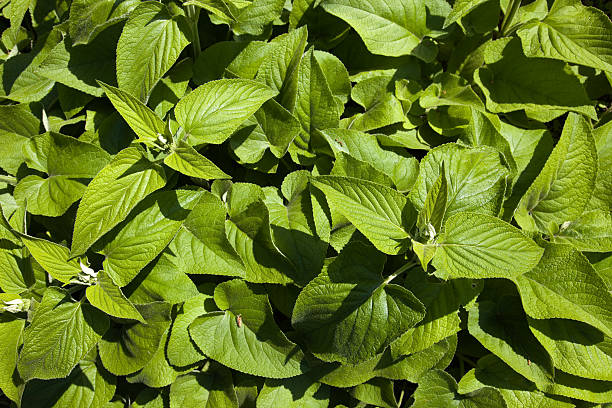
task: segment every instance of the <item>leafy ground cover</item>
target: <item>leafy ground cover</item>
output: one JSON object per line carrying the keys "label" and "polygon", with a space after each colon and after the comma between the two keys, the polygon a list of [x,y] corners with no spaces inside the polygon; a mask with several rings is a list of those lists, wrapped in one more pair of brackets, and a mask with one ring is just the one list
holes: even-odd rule
{"label": "leafy ground cover", "polygon": [[612,406],[612,31],[610,2],[569,0],[186,0],[2,0],[0,123],[0,405],[33,408],[357,407],[472,408],[608,408]]}

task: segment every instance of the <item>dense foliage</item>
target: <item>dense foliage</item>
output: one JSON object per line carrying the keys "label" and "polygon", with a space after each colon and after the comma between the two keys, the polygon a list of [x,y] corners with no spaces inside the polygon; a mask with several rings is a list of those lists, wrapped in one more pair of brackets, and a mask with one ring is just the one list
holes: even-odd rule
{"label": "dense foliage", "polygon": [[1,0],[0,201],[0,406],[81,408],[396,407],[433,408],[579,408],[612,406],[612,41],[611,2],[592,0],[393,0]]}

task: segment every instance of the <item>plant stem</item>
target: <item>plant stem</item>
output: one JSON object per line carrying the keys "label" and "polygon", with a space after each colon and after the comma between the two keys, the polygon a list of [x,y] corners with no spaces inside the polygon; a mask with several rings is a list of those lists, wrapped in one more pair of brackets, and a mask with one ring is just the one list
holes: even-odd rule
{"label": "plant stem", "polygon": [[201,47],[199,35],[198,24],[200,9],[194,5],[186,6],[186,13],[191,25],[192,35],[192,46],[194,61],[198,58],[201,52]]}
{"label": "plant stem", "polygon": [[512,25],[512,23],[519,9],[521,4],[521,0],[510,0],[510,3],[508,7],[500,28],[500,34],[502,37],[508,34],[508,30]]}
{"label": "plant stem", "polygon": [[398,276],[414,266],[418,265],[418,263],[414,262],[409,262],[401,267],[397,269],[397,270],[387,277],[383,283],[385,285],[389,283],[393,280]]}

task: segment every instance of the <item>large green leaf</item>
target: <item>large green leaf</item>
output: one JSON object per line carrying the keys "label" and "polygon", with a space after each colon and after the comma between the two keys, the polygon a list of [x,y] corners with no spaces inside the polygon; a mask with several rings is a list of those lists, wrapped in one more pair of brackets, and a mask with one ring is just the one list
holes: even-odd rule
{"label": "large green leaf", "polygon": [[469,333],[473,336],[486,348],[501,359],[518,373],[542,388],[554,381],[553,361],[547,352],[530,331],[526,318],[521,306],[520,299],[515,296],[504,296],[495,303],[491,301],[480,301],[469,310],[468,328]]}
{"label": "large green leaf", "polygon": [[324,192],[330,206],[342,214],[380,250],[389,254],[397,254],[405,251],[408,244],[409,231],[416,221],[416,212],[405,196],[393,189],[371,182],[348,177],[326,176],[321,176],[313,179],[313,185]]}
{"label": "large green leaf", "polygon": [[423,210],[429,193],[437,181],[444,163],[444,167],[447,189],[446,208],[443,220],[461,211],[468,211],[494,215],[498,214],[504,195],[509,172],[505,165],[503,158],[497,151],[488,147],[467,148],[457,144],[446,144],[431,150],[420,162],[420,172],[409,196],[411,201],[419,211]]}
{"label": "large green leaf", "polygon": [[70,6],[69,33],[74,45],[86,44],[96,37],[102,30],[111,25],[116,24],[127,18],[129,14],[138,4],[138,0],[121,0],[118,2],[114,0],[74,0]]}
{"label": "large green leaf", "polygon": [[105,368],[113,374],[118,376],[131,374],[143,368],[150,360],[159,348],[164,346],[161,341],[170,325],[170,307],[167,303],[158,302],[140,306],[137,308],[146,322],[124,322],[111,328],[101,340],[98,346],[100,358]]}
{"label": "large green leaf", "polygon": [[19,389],[20,381],[16,371],[16,367],[18,359],[18,349],[23,340],[23,331],[26,321],[16,316],[12,316],[4,314],[0,318],[0,335],[3,340],[0,344],[0,351],[4,357],[0,362],[0,389],[7,397],[13,401],[18,401],[19,397]]}
{"label": "large green leaf", "polygon": [[210,303],[213,303],[212,295],[204,294],[198,294],[184,303],[179,310],[180,312],[174,320],[169,337],[166,354],[170,363],[175,366],[182,367],[192,365],[202,360],[206,357],[196,348],[189,335],[188,328],[191,323],[199,316],[217,309]]}
{"label": "large green leaf", "polygon": [[322,5],[326,11],[344,20],[354,28],[363,40],[369,51],[375,54],[391,56],[409,55],[420,43],[427,30],[426,23],[427,11],[425,3],[413,0],[398,2],[382,0],[325,0]]}
{"label": "large green leaf", "polygon": [[553,109],[580,113],[595,119],[597,115],[582,85],[574,74],[565,69],[565,63],[541,58],[528,58],[522,53],[520,40],[501,39],[488,44],[484,54],[486,66],[478,69],[474,75],[475,80],[485,94],[487,109],[496,113],[511,112],[523,109]]}
{"label": "large green leaf", "polygon": [[231,372],[225,368],[217,368],[211,372],[196,372],[187,374],[178,378],[170,387],[170,408],[188,408],[197,406],[203,408],[238,408],[238,402],[236,394],[233,386]]}
{"label": "large green leaf", "polygon": [[175,108],[176,119],[187,135],[187,141],[193,145],[208,143],[219,144],[226,140],[245,120],[259,109],[261,105],[276,94],[273,90],[253,80],[239,79],[225,79],[209,82],[199,87],[178,102]]}
{"label": "large green leaf", "polygon": [[525,55],[529,57],[538,57],[558,59],[607,71],[612,71],[612,23],[609,17],[602,11],[596,8],[583,6],[580,0],[556,0],[547,16],[543,20],[530,22],[519,28],[518,34],[521,39]]}
{"label": "large green leaf", "polygon": [[447,220],[443,232],[435,243],[436,251],[432,264],[437,268],[440,275],[452,278],[513,278],[521,275],[535,267],[545,251],[519,230],[507,223],[493,216],[474,213],[462,212],[454,215]]}
{"label": "large green leaf", "polygon": [[70,407],[77,407],[104,408],[115,392],[116,378],[109,374],[96,360],[96,352],[95,347],[89,354],[82,359],[66,378],[45,381],[37,380],[29,381],[24,388],[21,402],[22,406],[57,408]]}
{"label": "large green leaf", "polygon": [[257,399],[257,407],[262,408],[273,408],[280,405],[289,408],[297,408],[306,406],[310,408],[324,408],[329,406],[329,388],[325,385],[318,382],[313,379],[306,374],[296,377],[278,380],[272,379],[267,379]]}
{"label": "large green leaf", "polygon": [[163,250],[173,238],[201,196],[201,192],[185,190],[173,190],[157,192],[144,199],[133,211],[132,215],[123,223],[119,225],[100,241],[100,252],[105,255],[104,270],[118,286],[124,287],[135,278],[137,274]]}
{"label": "large green leaf", "polygon": [[367,360],[382,352],[387,346],[424,317],[425,309],[419,300],[408,290],[400,286],[389,283],[389,279],[383,279],[380,273],[386,258],[375,250],[360,243],[347,245],[337,258],[317,277],[308,284],[299,295],[293,310],[292,324],[302,335],[312,352],[325,361],[338,361],[353,364]]}
{"label": "large green leaf", "polygon": [[173,15],[164,4],[152,1],[141,2],[132,12],[123,29],[117,45],[117,82],[120,88],[146,103],[155,85],[177,60],[179,55],[189,42],[179,24],[179,18]]}
{"label": "large green leaf", "polygon": [[148,160],[141,149],[130,147],[122,151],[105,167],[99,172],[89,185],[78,208],[71,251],[72,256],[82,255],[96,240],[126,218],[130,211],[145,197],[152,192],[164,186],[166,182],[165,172],[162,167]]}
{"label": "large green leaf", "polygon": [[267,295],[258,288],[241,280],[233,280],[220,284],[215,291],[215,302],[222,312],[211,312],[198,317],[189,327],[190,336],[204,354],[226,366],[245,373],[271,378],[287,378],[302,374],[307,369],[303,354],[298,346],[287,339],[275,322]]}
{"label": "large green leaf", "polygon": [[[539,264],[529,272],[514,278],[520,294],[525,312],[531,317],[538,319],[550,319],[555,318],[575,320],[589,324],[599,329],[609,337],[612,333],[612,293],[608,291],[606,285],[585,256],[571,246],[562,244],[547,244]],[[566,282],[573,282],[569,286]]]}
{"label": "large green leaf", "polygon": [[96,81],[101,81],[111,84],[115,83],[115,45],[120,32],[117,26],[112,26],[102,31],[91,43],[84,45],[72,45],[70,38],[66,38],[57,45],[50,53],[40,66],[37,72],[43,76],[85,93],[98,97],[103,95],[103,91]]}
{"label": "large green leaf", "polygon": [[591,200],[586,210],[597,209],[612,211],[612,122],[608,123],[593,130],[593,136],[595,140],[597,151],[598,164],[597,169],[597,178]]}
{"label": "large green leaf", "polygon": [[77,363],[95,346],[107,330],[109,326],[108,316],[89,305],[82,302],[74,302],[69,294],[63,289],[53,287],[46,290],[42,301],[35,311],[31,324],[27,327],[24,333],[24,344],[20,354],[18,366],[20,376],[26,381],[34,378],[47,379],[60,378],[68,376]]}
{"label": "large green leaf", "polygon": [[532,230],[536,228],[543,232],[554,230],[553,228],[565,223],[575,221],[582,213],[589,201],[596,181],[597,167],[597,153],[590,125],[584,117],[576,114],[570,114],[566,120],[561,137],[539,175],[522,198],[515,212],[515,218],[518,224],[524,229]]}
{"label": "large green leaf", "polygon": [[529,325],[534,335],[549,353],[555,366],[566,373],[586,378],[607,381],[612,381],[612,373],[609,369],[612,365],[612,338],[602,333],[589,325],[571,320],[559,319],[529,319]]}

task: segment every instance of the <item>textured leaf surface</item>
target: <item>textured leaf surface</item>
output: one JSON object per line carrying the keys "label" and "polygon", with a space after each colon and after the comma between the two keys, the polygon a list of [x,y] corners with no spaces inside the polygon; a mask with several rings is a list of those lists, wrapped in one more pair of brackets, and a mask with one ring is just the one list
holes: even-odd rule
{"label": "textured leaf surface", "polygon": [[96,309],[89,305],[78,302],[73,302],[67,292],[58,288],[49,288],[46,292],[41,303],[38,307],[30,325],[24,332],[24,345],[19,357],[18,367],[20,375],[25,381],[36,378],[46,379],[67,377],[74,367],[96,344],[108,329],[109,325],[108,317]]}
{"label": "textured leaf surface", "polygon": [[432,264],[445,276],[456,278],[493,278],[497,277],[506,278],[519,277],[537,265],[544,251],[531,239],[524,235],[521,231],[497,218],[486,215],[466,212],[458,213],[447,220],[442,234],[436,242],[437,249]]}
{"label": "textured leaf surface", "polygon": [[[146,196],[152,192],[164,186],[166,181],[163,168],[147,160],[140,149],[134,148],[127,148],[121,152],[103,169],[96,176],[88,186],[77,212],[71,254],[73,256],[82,254],[99,238],[123,220],[136,205]],[[104,222],[100,222],[103,218]]]}
{"label": "textured leaf surface", "polygon": [[207,83],[197,88],[180,101],[175,108],[176,119],[188,136],[187,142],[192,145],[207,143],[219,144],[226,140],[238,127],[245,120],[259,109],[261,105],[276,94],[273,90],[255,81],[243,79],[225,79]]}
{"label": "textured leaf surface", "polygon": [[304,288],[298,297],[292,314],[292,324],[305,338],[311,350],[319,357],[327,361],[339,361],[353,364],[367,360],[380,353],[393,341],[423,318],[425,309],[421,303],[412,293],[398,285],[390,284],[379,275],[386,259],[372,249],[359,244],[344,247],[338,258]]}
{"label": "textured leaf surface", "polygon": [[177,59],[182,50],[187,46],[188,41],[182,31],[177,18],[173,16],[165,5],[155,2],[143,2],[132,11],[117,44],[117,82],[120,88],[146,103],[153,88],[162,76],[167,72]]}

